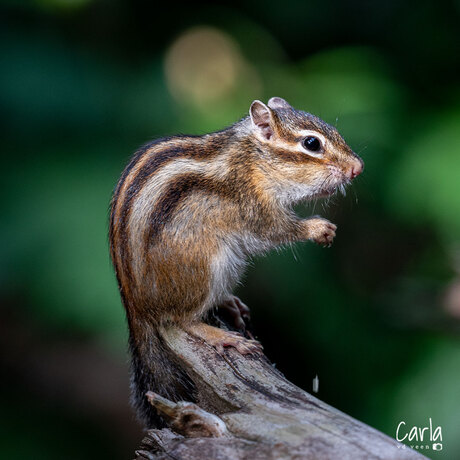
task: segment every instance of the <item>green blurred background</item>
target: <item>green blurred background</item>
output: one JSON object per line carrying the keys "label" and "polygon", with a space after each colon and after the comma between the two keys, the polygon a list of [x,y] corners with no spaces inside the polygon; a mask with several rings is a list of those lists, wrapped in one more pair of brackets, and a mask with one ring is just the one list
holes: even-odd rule
{"label": "green blurred background", "polygon": [[[0,95],[3,157],[0,288],[0,408],[0,456],[10,459],[130,458],[143,436],[128,406],[127,341],[126,324],[108,254],[107,213],[111,191],[133,150],[150,139],[170,133],[203,133],[222,128],[245,115],[252,100],[279,96],[337,126],[353,149],[362,156],[367,167],[346,194],[314,209],[339,225],[338,236],[331,250],[307,244],[254,261],[238,293],[252,309],[255,329],[270,357],[290,380],[311,392],[314,375],[319,375],[319,398],[394,437],[398,422],[424,427],[430,422],[443,428],[443,452],[425,451],[435,458],[460,459],[460,96],[458,80],[459,2],[434,1],[286,0],[282,2],[247,1],[216,5],[97,0],[42,0],[18,2],[10,0],[0,4]],[[305,215],[314,212],[310,206],[298,210]]]}

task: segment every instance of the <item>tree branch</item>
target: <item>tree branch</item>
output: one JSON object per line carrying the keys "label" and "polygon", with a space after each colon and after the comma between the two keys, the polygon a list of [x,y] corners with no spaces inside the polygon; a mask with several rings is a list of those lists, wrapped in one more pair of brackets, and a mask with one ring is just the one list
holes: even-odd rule
{"label": "tree branch", "polygon": [[136,454],[136,459],[208,459],[212,460],[267,459],[419,459],[426,458],[395,440],[324,403],[286,380],[270,363],[265,356],[243,356],[233,349],[227,349],[221,354],[207,344],[179,329],[171,328],[162,335],[165,342],[191,377],[197,388],[197,404],[185,403],[175,404],[150,392],[149,400],[170,423],[170,429],[150,430]]}

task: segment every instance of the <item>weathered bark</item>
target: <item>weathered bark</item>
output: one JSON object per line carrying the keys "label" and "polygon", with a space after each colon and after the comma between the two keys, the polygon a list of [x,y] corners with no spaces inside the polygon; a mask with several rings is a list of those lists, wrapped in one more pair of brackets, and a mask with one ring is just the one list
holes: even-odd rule
{"label": "weathered bark", "polygon": [[267,459],[421,459],[425,457],[399,443],[395,440],[324,403],[286,380],[281,373],[274,368],[264,356],[243,356],[231,348],[220,354],[208,345],[178,329],[170,329],[164,336],[165,342],[191,376],[197,388],[197,405],[183,403],[175,404],[153,394],[149,395],[150,402],[170,421],[170,429],[150,430],[136,454],[136,459],[207,459],[212,460]]}

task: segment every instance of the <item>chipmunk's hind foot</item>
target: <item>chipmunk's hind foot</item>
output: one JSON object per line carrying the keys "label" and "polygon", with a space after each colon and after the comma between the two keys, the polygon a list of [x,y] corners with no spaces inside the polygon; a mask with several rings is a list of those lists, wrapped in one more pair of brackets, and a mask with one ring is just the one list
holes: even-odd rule
{"label": "chipmunk's hind foot", "polygon": [[225,348],[232,347],[236,349],[241,355],[254,354],[258,354],[262,353],[263,346],[258,341],[244,338],[240,333],[227,331],[204,323],[196,323],[189,326],[187,330],[190,334],[203,340],[208,344],[214,347],[218,353],[224,353]]}

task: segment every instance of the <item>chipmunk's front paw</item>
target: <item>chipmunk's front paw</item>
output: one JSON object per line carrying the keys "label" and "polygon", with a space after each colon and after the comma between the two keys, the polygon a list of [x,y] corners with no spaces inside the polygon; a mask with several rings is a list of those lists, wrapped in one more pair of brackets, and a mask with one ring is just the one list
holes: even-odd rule
{"label": "chipmunk's front paw", "polygon": [[244,304],[237,296],[231,296],[221,303],[218,308],[222,311],[226,313],[227,317],[229,317],[233,326],[237,329],[244,334],[246,331],[246,324],[250,319],[250,312],[249,307]]}
{"label": "chipmunk's front paw", "polygon": [[327,220],[322,218],[313,218],[308,220],[308,230],[309,238],[316,243],[325,246],[330,247],[336,234],[337,226],[333,224]]}

